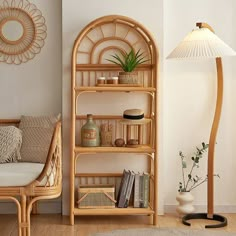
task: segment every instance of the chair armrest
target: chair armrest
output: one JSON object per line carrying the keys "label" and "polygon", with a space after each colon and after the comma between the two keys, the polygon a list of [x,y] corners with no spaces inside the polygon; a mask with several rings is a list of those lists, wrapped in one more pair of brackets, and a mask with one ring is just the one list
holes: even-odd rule
{"label": "chair armrest", "polygon": [[49,179],[50,181],[50,176],[53,175],[53,186],[56,186],[61,183],[62,173],[62,169],[61,164],[62,160],[61,153],[61,123],[59,120],[56,124],[53,135],[48,153],[47,159],[43,169],[41,173],[37,178],[36,180],[31,183],[35,182],[39,183],[46,177],[47,177],[47,181],[45,185],[45,187],[52,187],[50,184]]}

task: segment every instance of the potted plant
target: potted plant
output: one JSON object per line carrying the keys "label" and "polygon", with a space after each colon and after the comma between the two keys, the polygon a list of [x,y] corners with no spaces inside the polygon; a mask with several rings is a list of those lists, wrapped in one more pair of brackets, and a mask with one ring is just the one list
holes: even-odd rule
{"label": "potted plant", "polygon": [[208,147],[208,144],[206,144],[203,142],[201,148],[196,147],[196,151],[192,157],[191,156],[191,160],[192,164],[190,169],[186,168],[189,166],[187,166],[188,158],[184,155],[182,151],[179,152],[179,155],[181,159],[182,175],[182,181],[179,182],[179,192],[189,192],[200,185],[207,181],[207,176],[204,178],[199,177],[198,175],[194,174],[194,170],[197,168],[199,168],[199,162],[203,156],[203,154],[207,151]]}
{"label": "potted plant", "polygon": [[[176,210],[180,214],[188,214],[193,212],[194,210],[194,206],[193,208],[192,203],[194,199],[193,194],[192,196],[191,191],[207,181],[208,177],[206,176],[203,178],[194,173],[197,168],[199,168],[199,163],[202,158],[203,158],[203,154],[207,151],[208,147],[208,145],[203,142],[201,148],[196,147],[196,152],[189,158],[184,155],[182,151],[179,152],[179,156],[181,161],[182,173],[182,179],[179,183],[179,190],[178,188],[179,193],[177,197],[176,198],[179,203],[179,205]],[[188,164],[190,160],[191,164],[190,168],[188,168]],[[219,178],[219,175],[215,175],[218,176]]]}
{"label": "potted plant", "polygon": [[135,51],[131,48],[132,49],[128,52],[123,52],[122,50],[119,56],[118,54],[110,55],[115,59],[106,59],[109,61],[120,66],[123,71],[124,72],[119,72],[119,83],[122,84],[138,84],[138,76],[137,72],[134,71],[137,66],[146,62],[145,56],[143,56],[143,52],[140,52],[140,48],[135,54]]}

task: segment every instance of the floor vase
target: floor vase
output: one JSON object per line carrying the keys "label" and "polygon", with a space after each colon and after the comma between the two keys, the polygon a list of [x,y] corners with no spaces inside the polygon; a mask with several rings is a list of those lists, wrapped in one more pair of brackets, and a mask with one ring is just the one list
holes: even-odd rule
{"label": "floor vase", "polygon": [[177,200],[179,204],[176,209],[177,212],[181,215],[190,214],[188,213],[193,213],[195,209],[192,203],[193,203],[194,198],[192,194],[189,192],[179,192],[176,198],[176,200]]}

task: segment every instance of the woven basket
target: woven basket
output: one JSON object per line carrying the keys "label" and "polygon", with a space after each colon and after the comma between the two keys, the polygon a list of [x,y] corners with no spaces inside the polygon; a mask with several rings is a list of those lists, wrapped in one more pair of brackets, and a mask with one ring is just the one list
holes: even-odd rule
{"label": "woven basket", "polygon": [[114,194],[115,194],[115,187],[112,185],[80,185],[78,189],[78,208],[115,208],[115,204],[116,202]]}
{"label": "woven basket", "polygon": [[138,73],[136,72],[119,72],[118,81],[119,79],[119,84],[139,84],[138,77]]}

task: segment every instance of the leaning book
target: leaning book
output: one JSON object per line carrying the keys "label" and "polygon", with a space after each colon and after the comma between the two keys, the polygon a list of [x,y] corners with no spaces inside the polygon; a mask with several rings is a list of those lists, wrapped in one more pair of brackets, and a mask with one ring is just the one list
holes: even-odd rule
{"label": "leaning book", "polygon": [[139,208],[140,206],[140,196],[139,198],[140,192],[140,173],[136,173],[134,179],[134,208]]}
{"label": "leaning book", "polygon": [[118,204],[118,208],[123,208],[125,204],[126,198],[126,192],[129,179],[130,175],[130,172],[125,170],[124,169],[122,178],[119,191],[118,196],[118,201],[117,199]]}
{"label": "leaning book", "polygon": [[147,208],[149,204],[149,197],[150,181],[150,175],[148,173],[144,172],[143,175],[143,194],[144,192],[143,199],[143,208]]}
{"label": "leaning book", "polygon": [[130,198],[133,187],[134,179],[135,175],[136,174],[132,171],[133,172],[129,171],[129,180],[127,186],[125,197],[125,201],[124,208],[127,208],[129,205]]}

